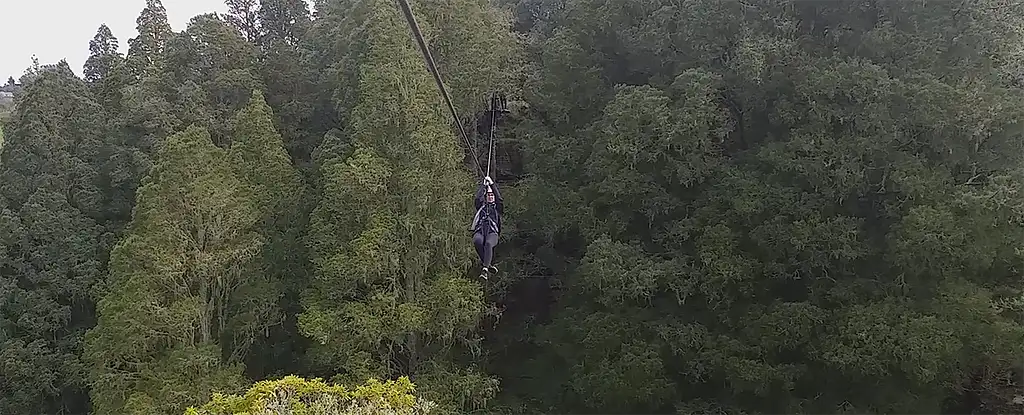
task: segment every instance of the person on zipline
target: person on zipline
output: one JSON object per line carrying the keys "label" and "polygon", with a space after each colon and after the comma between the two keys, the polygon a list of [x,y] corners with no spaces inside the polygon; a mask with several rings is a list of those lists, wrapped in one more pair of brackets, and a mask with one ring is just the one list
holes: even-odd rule
{"label": "person on zipline", "polygon": [[474,232],[473,241],[480,259],[485,277],[489,273],[497,273],[497,269],[492,265],[493,249],[497,245],[501,227],[501,215],[503,211],[503,201],[496,185],[488,175],[483,180],[476,193],[474,201],[474,205],[477,210],[470,229]]}

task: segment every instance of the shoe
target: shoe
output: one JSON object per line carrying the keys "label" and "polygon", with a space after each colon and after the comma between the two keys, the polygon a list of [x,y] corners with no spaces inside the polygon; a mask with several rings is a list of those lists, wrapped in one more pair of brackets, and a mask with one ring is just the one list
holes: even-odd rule
{"label": "shoe", "polygon": [[498,269],[494,266],[493,265],[489,267],[488,271],[493,274],[496,274],[498,271]]}

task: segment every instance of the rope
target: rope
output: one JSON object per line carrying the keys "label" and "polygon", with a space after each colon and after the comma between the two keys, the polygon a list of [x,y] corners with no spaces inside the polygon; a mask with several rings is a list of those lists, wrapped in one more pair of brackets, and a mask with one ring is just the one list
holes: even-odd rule
{"label": "rope", "polygon": [[490,107],[490,121],[488,143],[487,175],[487,176],[491,176],[491,167],[493,159],[494,141],[494,132],[496,124],[497,111],[498,111],[497,107],[496,96],[492,96]]}
{"label": "rope", "polygon": [[[434,61],[419,29],[407,0],[398,0],[402,10],[425,59],[429,69],[460,131],[462,136],[468,147],[473,148],[468,135],[458,116],[448,92],[441,78]],[[483,173],[479,162],[475,153],[473,159],[477,171]]]}

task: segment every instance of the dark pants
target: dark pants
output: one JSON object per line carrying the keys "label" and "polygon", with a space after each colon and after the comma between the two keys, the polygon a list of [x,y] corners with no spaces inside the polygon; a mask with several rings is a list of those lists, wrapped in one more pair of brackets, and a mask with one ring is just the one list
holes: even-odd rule
{"label": "dark pants", "polygon": [[493,255],[493,250],[498,242],[498,234],[491,232],[487,234],[486,239],[481,231],[474,232],[473,242],[484,267],[490,267]]}

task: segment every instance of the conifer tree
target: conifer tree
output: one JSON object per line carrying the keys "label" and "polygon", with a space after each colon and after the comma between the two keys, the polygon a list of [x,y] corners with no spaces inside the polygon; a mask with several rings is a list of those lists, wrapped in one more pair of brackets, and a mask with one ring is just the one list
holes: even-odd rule
{"label": "conifer tree", "polygon": [[113,34],[106,24],[102,24],[97,30],[96,36],[89,43],[90,57],[85,61],[84,77],[87,82],[94,83],[108,76],[114,66],[117,59],[122,58],[118,50],[118,40]]}
{"label": "conifer tree", "polygon": [[146,0],[146,6],[141,12],[136,21],[137,25],[138,36],[129,40],[129,49],[126,57],[129,73],[135,80],[140,79],[145,72],[163,68],[162,58],[166,45],[173,33],[168,21],[166,10],[162,4],[161,0]]}
{"label": "conifer tree", "polygon": [[289,45],[297,45],[309,25],[311,18],[308,6],[304,0],[261,0],[258,14],[262,33],[261,45],[266,46],[274,42],[282,42]]}
{"label": "conifer tree", "polygon": [[176,113],[174,102],[178,100],[174,93],[173,83],[165,64],[166,47],[173,34],[169,25],[165,11],[160,0],[149,0],[137,19],[138,37],[129,40],[129,50],[121,65],[115,66],[111,76],[106,77],[101,85],[102,89],[110,95],[104,106],[111,115],[112,130],[115,142],[104,170],[104,175],[112,191],[108,195],[107,205],[122,229],[130,219],[131,210],[136,198],[135,194],[144,175],[148,172],[160,143],[169,135],[184,125]]}
{"label": "conifer tree", "polygon": [[274,127],[273,112],[259,91],[253,91],[249,102],[233,121],[234,129],[230,151],[231,162],[239,179],[252,187],[259,216],[258,228],[266,241],[261,257],[251,264],[253,280],[238,291],[234,302],[239,308],[234,338],[253,341],[256,333],[267,332],[272,333],[257,343],[248,368],[250,374],[295,367],[288,362],[295,360],[297,335],[292,317],[298,310],[298,293],[307,284],[309,264],[302,238],[309,205],[304,185],[298,172],[292,165],[281,136]]}
{"label": "conifer tree", "polygon": [[291,164],[287,154],[284,150],[281,136],[274,127],[272,110],[267,103],[262,92],[254,90],[248,103],[233,120],[234,132],[230,152],[233,167],[241,179],[253,187],[262,220],[270,227],[299,200],[302,190],[300,177]]}
{"label": "conifer tree", "polygon": [[217,14],[210,13],[193,17],[184,32],[175,35],[168,44],[166,58],[169,65],[167,72],[174,85],[176,102],[175,113],[184,123],[195,123],[208,129],[219,147],[227,147],[231,133],[230,121],[248,101],[252,90],[263,89],[256,69],[256,48],[246,41],[238,31],[227,23]]}
{"label": "conifer tree", "polygon": [[108,111],[115,113],[120,110],[121,100],[121,89],[128,83],[124,58],[118,49],[119,45],[118,40],[104,23],[98,29],[96,34],[89,44],[90,54],[84,65],[84,78],[90,85],[98,99]]}
{"label": "conifer tree", "polygon": [[224,17],[225,21],[239,31],[247,41],[255,44],[259,40],[261,31],[260,22],[257,5],[259,0],[226,0],[225,3],[228,8],[228,12]]}
{"label": "conifer tree", "polygon": [[266,88],[266,99],[275,111],[276,124],[285,140],[289,153],[300,167],[309,171],[314,170],[310,163],[311,153],[322,138],[326,119],[315,116],[318,92],[314,83],[322,69],[317,66],[318,62],[310,60],[306,45],[300,50],[300,42],[312,40],[306,35],[312,23],[309,8],[304,0],[260,0],[259,19],[262,30],[260,39],[257,43],[260,47],[260,73]]}
{"label": "conifer tree", "polygon": [[480,285],[466,276],[470,248],[465,235],[465,199],[473,192],[474,179],[461,167],[458,141],[452,134],[438,94],[398,10],[388,1],[367,2],[367,50],[359,68],[359,94],[349,130],[355,152],[345,160],[334,158],[321,167],[324,194],[310,221],[310,245],[314,252],[315,279],[300,320],[301,329],[319,345],[317,356],[350,378],[389,377],[405,373],[426,380],[423,393],[452,409],[478,406],[496,391],[495,381],[480,373],[471,362],[457,358],[477,339],[476,327],[486,308]]}
{"label": "conifer tree", "polygon": [[91,365],[93,410],[98,414],[179,412],[217,390],[229,390],[244,384],[240,359],[251,339],[238,339],[230,327],[240,308],[230,303],[236,291],[256,278],[248,272],[251,261],[259,255],[264,240],[255,229],[259,216],[252,189],[236,177],[225,151],[214,146],[206,130],[193,126],[168,138],[139,192],[133,217],[125,236],[111,254],[109,279],[98,303],[98,323],[87,335],[86,357]]}
{"label": "conifer tree", "polygon": [[[129,40],[129,49],[125,59],[126,71],[129,77],[128,85],[122,90],[121,110],[117,122],[123,136],[123,145],[138,150],[139,154],[131,154],[124,170],[145,173],[160,142],[170,134],[186,125],[180,119],[173,104],[177,99],[173,82],[165,63],[167,45],[173,35],[167,19],[166,12],[160,0],[147,0],[147,4],[137,19],[138,37]],[[132,194],[141,176],[126,173],[125,188]]]}
{"label": "conifer tree", "polygon": [[516,95],[524,66],[517,39],[507,30],[511,23],[511,17],[505,10],[494,7],[488,0],[424,0],[410,2],[434,58],[442,69],[444,79],[459,113],[468,115],[485,110],[490,94],[497,90]]}
{"label": "conifer tree", "polygon": [[102,210],[102,190],[97,181],[102,152],[104,127],[101,109],[84,83],[73,74],[65,61],[57,65],[40,67],[29,82],[6,130],[6,138],[0,154],[0,328],[0,354],[4,363],[0,367],[0,413],[25,413],[83,412],[87,406],[83,370],[80,358],[82,334],[92,323],[90,291],[101,277],[102,248],[100,241]]}

